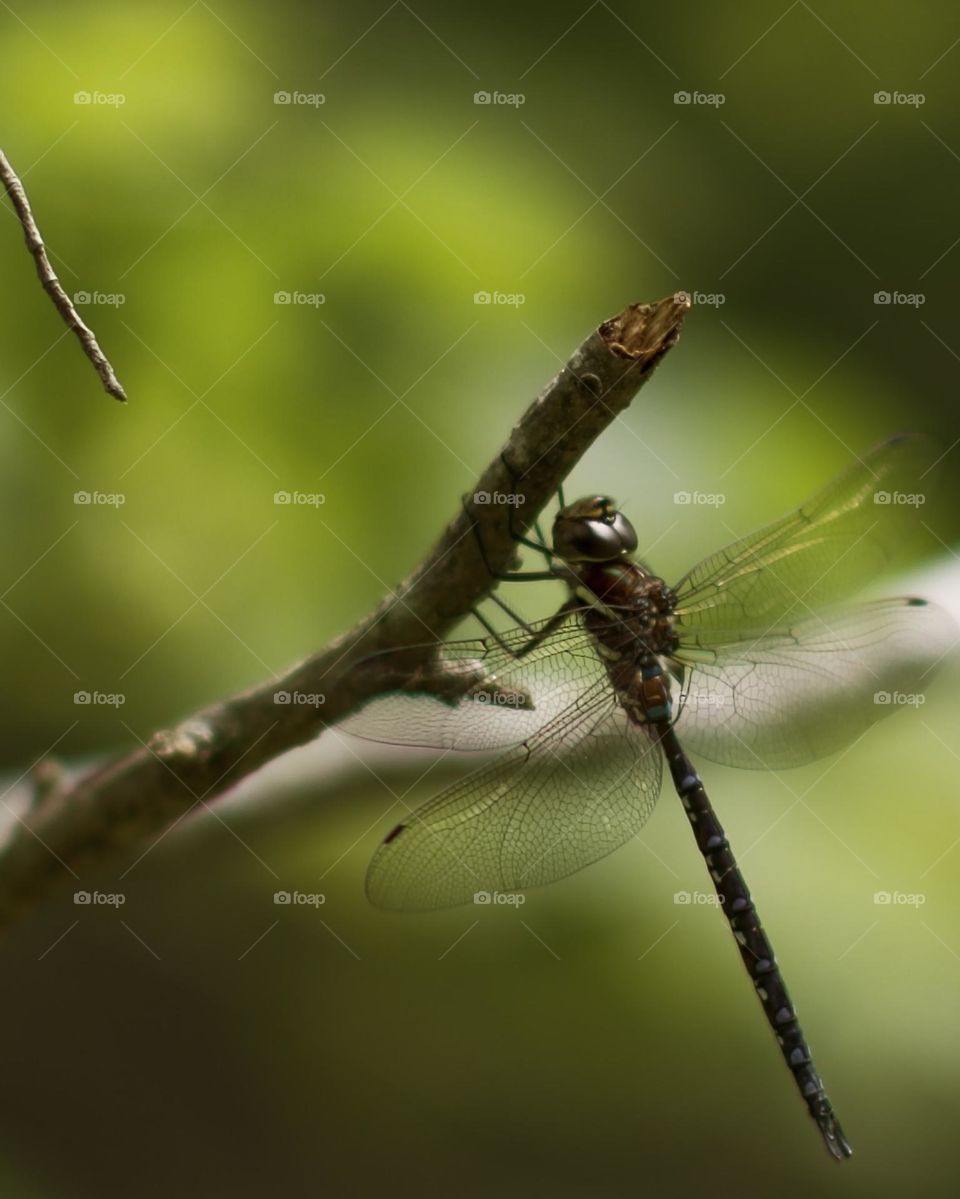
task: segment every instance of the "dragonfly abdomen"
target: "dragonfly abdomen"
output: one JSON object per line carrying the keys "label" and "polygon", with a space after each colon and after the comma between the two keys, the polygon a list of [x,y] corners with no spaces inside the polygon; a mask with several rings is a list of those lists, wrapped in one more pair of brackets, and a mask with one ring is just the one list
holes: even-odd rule
{"label": "dragonfly abdomen", "polygon": [[613,687],[620,703],[634,722],[644,724],[663,721],[669,722],[672,718],[672,701],[669,677],[659,659],[649,651],[642,651],[638,661],[635,647],[632,652],[622,651],[616,653],[600,641],[598,650],[605,663]]}
{"label": "dragonfly abdomen", "polygon": [[769,940],[761,924],[747,885],[699,776],[682,749],[671,726],[661,723],[656,731],[676,788],[733,934],[740,954],[789,1069],[831,1153],[840,1160],[849,1155],[850,1151],[821,1080],[813,1065],[811,1055]]}

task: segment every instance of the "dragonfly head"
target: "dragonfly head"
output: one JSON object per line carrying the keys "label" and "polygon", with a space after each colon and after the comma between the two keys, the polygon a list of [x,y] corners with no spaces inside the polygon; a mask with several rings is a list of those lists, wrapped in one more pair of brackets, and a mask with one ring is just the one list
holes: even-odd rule
{"label": "dragonfly head", "polygon": [[638,542],[636,531],[624,515],[617,509],[615,501],[605,496],[586,497],[566,506],[558,513],[553,526],[553,541],[554,553],[566,562],[605,563],[629,559],[637,548]]}

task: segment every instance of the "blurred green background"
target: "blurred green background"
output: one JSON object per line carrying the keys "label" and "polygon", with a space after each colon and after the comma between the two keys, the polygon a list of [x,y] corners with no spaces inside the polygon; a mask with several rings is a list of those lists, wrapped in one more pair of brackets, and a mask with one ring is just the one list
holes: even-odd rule
{"label": "blurred green background", "polygon": [[[109,398],[40,290],[8,204],[3,205],[0,373],[4,567],[0,619],[6,693],[0,743],[9,782],[52,748],[69,763],[128,748],[200,706],[283,668],[359,618],[418,560],[529,401],[591,329],[626,305],[686,288],[697,299],[681,343],[626,417],[576,468],[568,491],[608,490],[626,504],[655,567],[673,580],[703,554],[796,504],[861,450],[902,427],[931,431],[944,445],[944,505],[921,549],[949,564],[957,532],[960,116],[956,90],[960,15],[952,4],[612,4],[272,3],[10,1],[2,6],[4,149],[22,176],[66,289],[78,294],[131,399],[124,409]],[[678,803],[667,795],[638,844],[513,908],[390,918],[363,898],[364,864],[402,806],[425,798],[458,767],[435,770],[328,736],[149,849],[84,884],[127,896],[122,910],[77,908],[65,892],[18,925],[3,943],[1,1175],[5,1194],[31,1197],[308,1194],[623,1195],[953,1194],[960,1099],[957,672],[946,668],[921,712],[901,713],[840,759],[774,778],[704,766],[708,786],[742,860],[856,1158],[841,1169],[828,1160],[780,1059],[716,909],[675,904],[674,893],[708,886]],[[511,597],[531,617],[549,614],[559,598],[550,586]],[[275,907],[278,888],[326,895],[322,909]],[[882,889],[923,894],[923,907],[875,905]],[[80,690],[125,696],[121,708],[74,704]],[[275,505],[276,491],[322,494],[323,505]],[[724,495],[722,507],[674,503],[682,490]],[[475,304],[481,291],[523,297],[518,304]],[[960,596],[956,573],[936,582],[945,603]],[[77,491],[124,501],[75,504]],[[475,103],[478,91],[524,101]]]}

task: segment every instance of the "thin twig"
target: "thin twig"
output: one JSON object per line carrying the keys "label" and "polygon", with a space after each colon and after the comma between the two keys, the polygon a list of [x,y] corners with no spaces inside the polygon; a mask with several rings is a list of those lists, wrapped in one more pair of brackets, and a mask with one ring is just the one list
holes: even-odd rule
{"label": "thin twig", "polygon": [[[455,517],[412,575],[354,628],[285,674],[208,708],[174,728],[157,733],[132,752],[39,797],[0,845],[0,925],[60,882],[116,852],[168,829],[190,811],[207,804],[278,755],[307,742],[374,696],[411,683],[450,698],[452,689],[470,684],[462,675],[452,681],[436,671],[430,646],[485,597],[516,554],[516,545],[505,505],[483,501],[495,493],[515,496],[515,532],[529,527],[571,469],[602,431],[623,411],[675,342],[691,300],[683,292],[652,305],[634,305],[592,333],[524,414]],[[382,666],[371,653],[407,647],[409,670],[396,670],[396,655],[389,655]]]}
{"label": "thin twig", "polygon": [[80,317],[72,301],[63,288],[50,263],[43,240],[35,220],[23,184],[0,149],[0,176],[23,228],[27,246],[34,258],[42,285],[65,322],[76,333],[84,352],[95,368],[106,391],[122,402],[127,402],[127,396],[110,363],[100,348],[94,333]]}

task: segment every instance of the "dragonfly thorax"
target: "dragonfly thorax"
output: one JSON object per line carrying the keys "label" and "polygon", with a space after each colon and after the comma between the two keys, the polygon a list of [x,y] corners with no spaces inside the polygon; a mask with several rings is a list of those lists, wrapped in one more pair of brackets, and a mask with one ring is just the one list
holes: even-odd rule
{"label": "dragonfly thorax", "polygon": [[678,647],[674,624],[675,594],[661,579],[650,574],[638,563],[577,564],[572,570],[576,578],[575,593],[589,605],[590,611],[585,614],[586,627],[609,650],[617,650],[637,661],[646,651],[657,655],[669,655]]}

